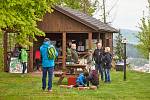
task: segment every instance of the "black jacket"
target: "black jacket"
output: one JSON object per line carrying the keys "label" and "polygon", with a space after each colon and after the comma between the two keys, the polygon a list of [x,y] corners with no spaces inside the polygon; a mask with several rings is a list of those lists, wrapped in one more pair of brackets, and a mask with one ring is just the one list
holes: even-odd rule
{"label": "black jacket", "polygon": [[104,51],[101,49],[95,49],[94,54],[93,52],[93,57],[96,64],[100,64],[103,63],[103,57]]}
{"label": "black jacket", "polygon": [[112,54],[108,52],[104,53],[103,61],[104,63],[104,68],[110,69],[111,67],[112,58]]}

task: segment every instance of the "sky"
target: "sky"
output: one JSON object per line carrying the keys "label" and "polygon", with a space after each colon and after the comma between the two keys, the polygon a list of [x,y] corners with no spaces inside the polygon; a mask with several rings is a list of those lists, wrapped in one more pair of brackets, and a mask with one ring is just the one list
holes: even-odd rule
{"label": "sky", "polygon": [[[112,26],[118,29],[124,29],[139,30],[138,25],[139,27],[140,19],[141,19],[143,15],[143,11],[145,11],[145,15],[147,15],[147,11],[148,12],[146,8],[148,4],[147,1],[148,0],[106,0],[106,11],[110,9],[114,3],[115,5],[115,6],[111,11],[110,16],[107,17],[107,22],[111,22]],[[94,17],[98,19],[99,19],[99,14],[100,16],[101,11],[98,11],[94,13]],[[114,2],[117,1],[117,3]]]}

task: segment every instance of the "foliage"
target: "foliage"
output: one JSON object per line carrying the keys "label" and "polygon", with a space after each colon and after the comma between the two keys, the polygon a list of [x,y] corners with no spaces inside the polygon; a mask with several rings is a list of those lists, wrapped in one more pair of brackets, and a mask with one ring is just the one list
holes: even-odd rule
{"label": "foliage", "polygon": [[31,42],[29,42],[29,37],[32,39],[36,40],[35,36],[37,35],[40,36],[44,36],[44,33],[40,30],[37,27],[37,22],[42,20],[43,15],[47,12],[51,12],[53,11],[51,8],[55,2],[54,0],[0,0],[0,34],[5,33],[16,33],[19,35],[16,37],[16,41],[22,45],[31,45]]}
{"label": "foliage", "polygon": [[117,35],[115,40],[116,44],[116,47],[114,49],[115,56],[115,60],[119,61],[123,61],[122,60],[124,57],[123,50],[123,46],[122,41],[123,37],[121,33],[119,31],[118,36]]}
{"label": "foliage", "polygon": [[98,0],[56,0],[58,5],[65,6],[69,7],[73,9],[78,9],[80,11],[89,15],[93,15],[91,14],[96,10],[96,6],[98,2]]}
{"label": "foliage", "polygon": [[[21,74],[13,74],[1,72],[0,75],[0,100],[142,100],[149,100],[150,96],[150,88],[149,84],[150,80],[150,74],[146,73],[140,73],[127,71],[127,81],[123,81],[123,76],[122,72],[111,71],[111,77],[112,81],[111,84],[107,84],[101,81],[100,80],[100,85],[98,89],[96,90],[86,90],[80,91],[76,89],[68,89],[60,88],[59,85],[57,85],[58,78],[54,78],[53,85],[53,89],[52,93],[45,92],[41,90],[41,85],[42,85],[40,76],[34,76],[30,74],[25,74],[25,76],[21,78]],[[67,80],[63,80],[63,83],[61,84],[66,84]]]}
{"label": "foliage", "polygon": [[140,27],[139,27],[141,31],[138,33],[137,38],[138,38],[140,43],[139,43],[137,47],[138,47],[139,50],[147,59],[150,51],[150,20],[149,16],[146,20],[146,18],[142,18],[141,22]]}

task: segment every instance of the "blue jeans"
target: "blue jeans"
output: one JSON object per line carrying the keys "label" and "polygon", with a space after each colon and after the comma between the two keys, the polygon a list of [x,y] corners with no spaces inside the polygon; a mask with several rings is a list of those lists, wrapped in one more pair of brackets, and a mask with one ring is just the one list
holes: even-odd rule
{"label": "blue jeans", "polygon": [[103,75],[103,69],[101,64],[96,64],[96,70],[99,71],[99,72],[101,76],[101,80],[103,81],[104,80]]}
{"label": "blue jeans", "polygon": [[44,91],[46,87],[46,83],[47,71],[48,73],[48,90],[51,90],[52,88],[52,82],[53,72],[54,68],[52,67],[43,67],[42,73],[43,71],[42,80],[42,88]]}
{"label": "blue jeans", "polygon": [[105,82],[110,82],[110,69],[104,69],[105,73]]}

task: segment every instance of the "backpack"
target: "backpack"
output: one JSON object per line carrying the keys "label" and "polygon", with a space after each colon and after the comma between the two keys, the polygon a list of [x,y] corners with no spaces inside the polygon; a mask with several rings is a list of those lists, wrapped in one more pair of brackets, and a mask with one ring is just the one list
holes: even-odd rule
{"label": "backpack", "polygon": [[56,58],[56,51],[54,47],[52,46],[53,47],[48,47],[48,51],[47,49],[48,53],[48,58],[51,60],[55,60]]}
{"label": "backpack", "polygon": [[92,70],[90,74],[91,78],[92,78],[91,81],[92,85],[96,85],[95,86],[99,85],[99,79],[98,72],[96,70]]}

